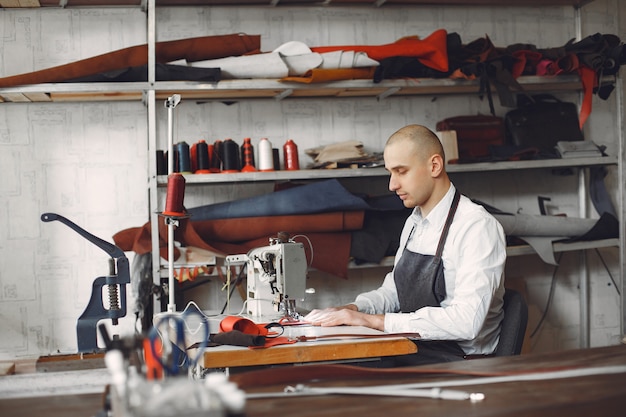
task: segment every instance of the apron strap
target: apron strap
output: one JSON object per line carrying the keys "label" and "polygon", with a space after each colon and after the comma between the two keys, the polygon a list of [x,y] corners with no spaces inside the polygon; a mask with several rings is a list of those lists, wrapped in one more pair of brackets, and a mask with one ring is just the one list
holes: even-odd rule
{"label": "apron strap", "polygon": [[455,192],[451,206],[440,238],[435,256],[440,259],[442,254],[445,241],[446,241],[450,226],[457,209],[460,198],[460,194],[457,188]]}

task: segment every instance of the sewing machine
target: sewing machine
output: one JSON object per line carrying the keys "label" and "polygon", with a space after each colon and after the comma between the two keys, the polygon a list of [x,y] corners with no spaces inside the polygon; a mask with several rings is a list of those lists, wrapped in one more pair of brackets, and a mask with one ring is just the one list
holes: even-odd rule
{"label": "sewing machine", "polygon": [[285,232],[281,232],[274,238],[270,238],[269,246],[255,248],[244,254],[227,256],[225,260],[227,266],[234,264],[246,264],[247,278],[247,313],[254,321],[265,317],[274,318],[278,316],[297,317],[296,309],[296,300],[304,300],[306,285],[307,261],[303,245],[292,240]]}

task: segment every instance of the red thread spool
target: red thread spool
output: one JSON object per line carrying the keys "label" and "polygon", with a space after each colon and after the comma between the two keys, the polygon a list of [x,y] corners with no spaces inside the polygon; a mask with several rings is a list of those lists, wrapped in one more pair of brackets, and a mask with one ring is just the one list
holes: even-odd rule
{"label": "red thread spool", "polygon": [[252,172],[257,171],[255,166],[254,155],[254,150],[250,138],[244,138],[244,142],[241,146],[241,150],[243,166],[241,170],[243,172]]}
{"label": "red thread spool", "polygon": [[284,161],[284,165],[286,170],[299,170],[299,162],[297,145],[295,143],[291,138],[283,145]]}
{"label": "red thread spool", "polygon": [[190,156],[191,172],[194,173],[196,172],[198,168],[197,161],[197,142],[190,147]]}
{"label": "red thread spool", "polygon": [[184,202],[185,186],[186,181],[183,175],[179,173],[173,173],[168,176],[168,182],[165,209],[161,214],[165,216],[185,216],[185,211],[183,203]]}

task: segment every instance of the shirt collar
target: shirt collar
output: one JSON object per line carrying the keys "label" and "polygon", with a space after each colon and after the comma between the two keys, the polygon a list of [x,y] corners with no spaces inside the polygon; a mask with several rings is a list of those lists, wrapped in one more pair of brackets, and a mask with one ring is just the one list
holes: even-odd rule
{"label": "shirt collar", "polygon": [[425,218],[421,216],[421,211],[420,207],[414,207],[412,215],[417,222],[426,221],[431,224],[434,225],[442,224],[446,221],[454,196],[456,190],[453,184],[451,184],[448,190],[444,196],[430,212]]}

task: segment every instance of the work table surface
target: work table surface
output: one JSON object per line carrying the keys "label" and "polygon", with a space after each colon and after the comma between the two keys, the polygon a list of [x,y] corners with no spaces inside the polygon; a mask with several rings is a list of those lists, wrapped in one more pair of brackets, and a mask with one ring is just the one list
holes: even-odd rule
{"label": "work table surface", "polygon": [[[352,415],[367,416],[379,416],[389,414],[396,416],[494,416],[531,416],[535,417],[574,416],[626,416],[626,373],[619,373],[571,378],[536,381],[520,381],[481,385],[478,380],[474,384],[452,388],[469,392],[481,392],[486,398],[478,403],[467,400],[443,400],[437,399],[376,396],[334,395],[248,400],[246,416],[263,417],[275,416],[278,409],[281,415],[304,417],[310,416],[343,417]],[[626,345],[611,347],[569,351],[544,354],[482,359],[420,367],[414,369],[454,372],[449,374],[414,375],[409,377],[391,376],[361,380],[339,378],[324,382],[304,383],[311,386],[342,387],[400,384],[443,380],[478,379],[467,375],[453,373],[476,372],[519,372],[560,368],[626,365]],[[285,387],[285,383],[245,390],[251,392],[279,391]]]}
{"label": "work table surface", "polygon": [[[345,417],[353,415],[378,417],[389,414],[396,416],[531,416],[535,417],[552,416],[624,416],[626,408],[626,373],[619,373],[537,381],[520,381],[491,384],[480,384],[479,377],[468,375],[474,372],[517,373],[560,369],[626,366],[626,345],[507,357],[481,359],[445,364],[408,368],[420,372],[409,376],[396,374],[392,375],[346,378],[337,375],[332,380],[313,382],[307,381],[305,375],[319,365],[285,366],[232,375],[232,379],[253,377],[246,380],[257,380],[263,372],[286,371],[297,376],[295,383],[279,383],[258,387],[245,387],[243,378],[241,384],[247,393],[282,391],[285,386],[300,382],[312,386],[358,386],[400,384],[472,378],[475,382],[454,389],[484,393],[486,399],[478,402],[383,396],[339,395],[247,399],[245,415],[250,417],[305,416]],[[76,417],[94,416],[102,407],[102,395],[96,394],[60,395],[35,398],[17,398],[0,400],[1,415],[18,416]]]}

